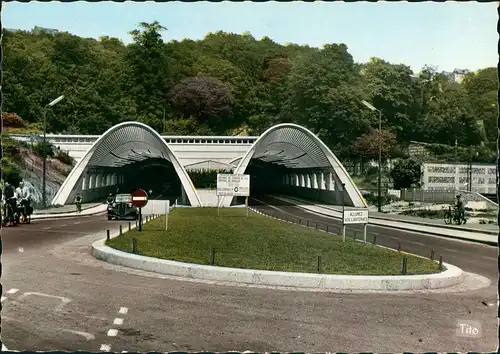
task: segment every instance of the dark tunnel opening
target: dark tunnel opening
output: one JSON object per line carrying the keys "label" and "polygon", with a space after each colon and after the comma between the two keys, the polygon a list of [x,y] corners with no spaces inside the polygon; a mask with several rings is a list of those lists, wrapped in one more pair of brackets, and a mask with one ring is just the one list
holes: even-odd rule
{"label": "dark tunnel opening", "polygon": [[[283,185],[283,176],[289,171],[287,168],[271,163],[261,161],[256,159],[252,159],[243,174],[250,174],[250,199],[255,198],[263,197],[270,194],[287,194],[286,186]],[[233,202],[236,204],[245,203],[245,197],[239,197]]]}
{"label": "dark tunnel opening", "polygon": [[159,158],[152,158],[139,162],[133,163],[124,167],[125,183],[120,193],[130,193],[139,188],[145,190],[148,194],[149,199],[168,200],[173,204],[176,199],[183,204],[188,203],[188,201],[183,199],[183,188],[180,180],[171,162],[165,159]]}

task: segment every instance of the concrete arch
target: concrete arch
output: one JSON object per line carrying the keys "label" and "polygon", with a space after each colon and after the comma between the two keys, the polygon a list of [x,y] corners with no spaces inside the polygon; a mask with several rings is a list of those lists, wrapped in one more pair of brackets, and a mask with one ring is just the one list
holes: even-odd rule
{"label": "concrete arch", "polygon": [[[257,152],[261,153],[262,149],[268,149],[273,145],[277,146],[281,149],[280,153],[267,155],[267,156],[276,158],[271,162],[286,162],[285,156],[281,156],[281,161],[279,155],[287,149],[290,151],[298,151],[302,150],[303,154],[299,156],[301,160],[300,167],[321,168],[325,168],[330,169],[332,173],[340,182],[345,184],[345,191],[349,199],[345,205],[360,208],[367,208],[367,204],[358,188],[356,186],[344,167],[335,155],[315,134],[305,127],[291,123],[283,123],[274,126],[265,131],[254,143],[248,151],[241,159],[233,174],[244,174],[252,158],[254,158]],[[220,206],[230,206],[234,197],[223,197]],[[286,164],[281,164],[287,167]]]}
{"label": "concrete arch", "polygon": [[[69,174],[52,201],[52,205],[63,205],[69,202],[72,193],[79,182],[86,178],[84,174],[86,170],[94,161],[98,161],[101,165],[109,165],[115,167],[124,166],[118,164],[119,160],[127,160],[131,162],[136,162],[145,160],[152,157],[159,157],[171,162],[181,182],[181,184],[191,205],[197,207],[202,205],[201,201],[188,174],[166,142],[154,129],[145,124],[134,121],[120,123],[110,128],[93,143],[91,147],[79,161]],[[117,151],[112,148],[117,145],[124,146],[123,151],[133,151],[135,156],[124,158],[112,153]],[[130,139],[136,135],[140,135],[142,139],[136,137],[133,141],[122,141],[125,139]],[[140,154],[133,150],[134,146],[142,147]],[[90,185],[86,182],[87,188],[95,187]],[[150,147],[144,152],[144,146]]]}

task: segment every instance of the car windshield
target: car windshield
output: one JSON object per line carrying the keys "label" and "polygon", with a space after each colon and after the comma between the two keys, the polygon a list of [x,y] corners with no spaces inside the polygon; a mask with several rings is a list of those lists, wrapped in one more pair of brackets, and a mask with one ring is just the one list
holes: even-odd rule
{"label": "car windshield", "polygon": [[120,194],[115,197],[115,202],[120,203],[126,202],[130,202],[131,200],[131,195],[125,194]]}

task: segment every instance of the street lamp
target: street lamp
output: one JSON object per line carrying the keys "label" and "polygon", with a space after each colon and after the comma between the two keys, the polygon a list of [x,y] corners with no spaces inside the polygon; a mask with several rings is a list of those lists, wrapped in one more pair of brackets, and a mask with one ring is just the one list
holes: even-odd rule
{"label": "street lamp", "polygon": [[368,108],[372,111],[377,111],[379,114],[379,127],[378,148],[379,152],[378,161],[378,212],[382,212],[381,205],[381,171],[382,159],[381,154],[382,156],[381,150],[382,152],[381,145],[381,126],[382,112],[366,101],[362,100],[361,102]]}
{"label": "street lamp", "polygon": [[46,208],[46,151],[46,122],[47,124],[46,118],[47,108],[53,106],[61,101],[64,97],[64,95],[62,95],[55,99],[44,107],[44,114],[43,137],[43,144],[42,167],[42,191],[43,207]]}

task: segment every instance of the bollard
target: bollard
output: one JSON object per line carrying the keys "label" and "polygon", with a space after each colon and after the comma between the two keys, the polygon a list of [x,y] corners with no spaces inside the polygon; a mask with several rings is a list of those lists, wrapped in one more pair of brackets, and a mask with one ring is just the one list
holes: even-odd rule
{"label": "bollard", "polygon": [[317,257],[317,272],[320,273],[321,265],[321,257],[319,254]]}
{"label": "bollard", "polygon": [[318,230],[318,223],[315,224],[315,229]]}
{"label": "bollard", "polygon": [[212,246],[210,249],[210,265],[214,265],[215,255],[215,250]]}
{"label": "bollard", "polygon": [[442,256],[440,256],[439,261],[439,269],[441,272],[443,268],[442,261]]}
{"label": "bollard", "polygon": [[119,230],[119,234],[121,237],[122,233],[122,226],[120,223]]}
{"label": "bollard", "polygon": [[309,220],[306,221],[306,226],[309,227]]}
{"label": "bollard", "polygon": [[434,252],[435,252],[433,248],[431,251],[431,255],[430,258],[433,262],[434,258]]}
{"label": "bollard", "polygon": [[300,218],[299,221],[299,225],[301,225],[302,220]]}
{"label": "bollard", "polygon": [[376,235],[374,235],[373,238],[373,243],[375,246],[376,242]]}
{"label": "bollard", "polygon": [[106,233],[106,238],[108,242],[110,239],[110,230],[108,229]]}
{"label": "bollard", "polygon": [[131,231],[131,223],[129,220],[128,225],[128,231]]}
{"label": "bollard", "polygon": [[401,267],[401,273],[402,275],[406,275],[407,271],[407,258],[405,257],[402,258]]}
{"label": "bollard", "polygon": [[135,254],[136,254],[136,242],[135,238],[132,238],[131,241],[131,245],[132,253]]}
{"label": "bollard", "polygon": [[329,225],[326,225],[326,232],[329,233]]}
{"label": "bollard", "polygon": [[353,237],[354,240],[358,239],[357,238],[357,232],[358,231],[354,230]]}
{"label": "bollard", "polygon": [[401,252],[401,244],[402,243],[398,242],[397,247],[397,251],[400,252]]}

